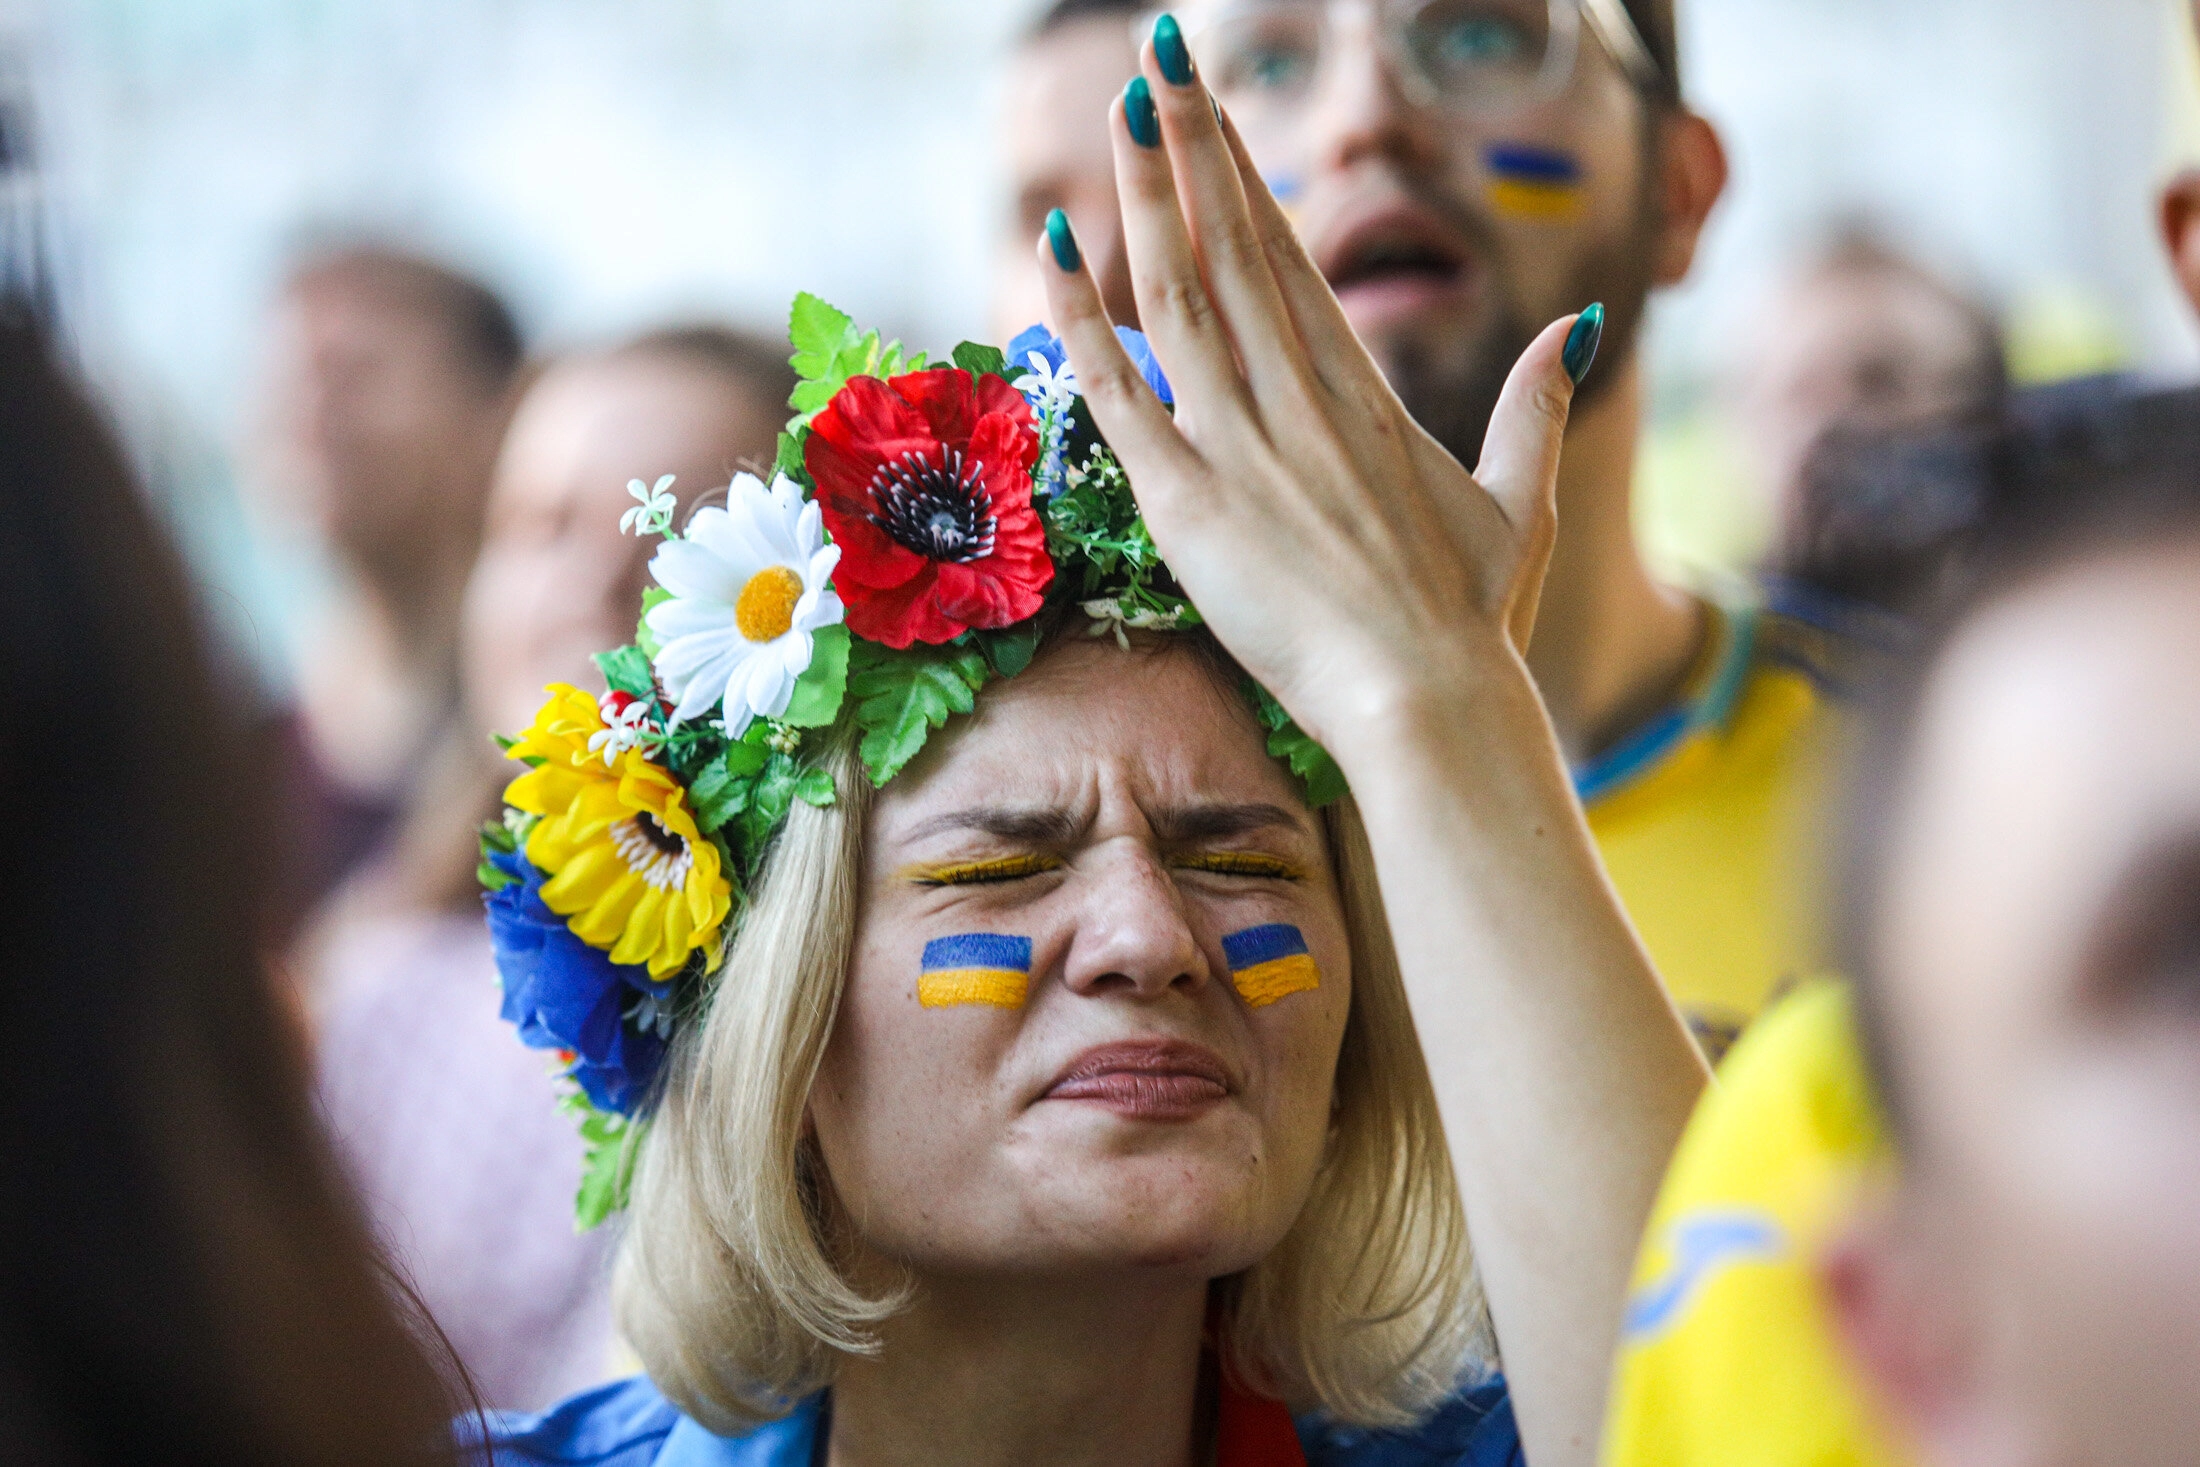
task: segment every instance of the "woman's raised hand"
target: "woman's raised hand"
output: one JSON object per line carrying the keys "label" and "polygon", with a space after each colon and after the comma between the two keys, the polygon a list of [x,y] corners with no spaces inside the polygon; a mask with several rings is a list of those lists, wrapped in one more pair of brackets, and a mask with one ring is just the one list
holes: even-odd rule
{"label": "woman's raised hand", "polygon": [[1555,533],[1554,486],[1573,389],[1590,362],[1602,316],[1595,308],[1543,331],[1512,370],[1472,475],[1413,422],[1357,339],[1230,127],[1175,44],[1166,72],[1151,45],[1113,117],[1118,188],[1140,320],[1175,392],[1173,419],[1119,345],[1063,217],[1051,218],[1040,259],[1056,321],[1095,421],[1124,466],[1158,548],[1225,646],[1339,760],[1362,813],[1529,1457],[1545,1467],[1593,1462],[1629,1270],[1658,1181],[1704,1077],[1701,1061],[1610,889],[1539,698],[1521,660]]}
{"label": "woman's raised hand", "polygon": [[1041,244],[1041,265],[1059,332],[1097,425],[1123,464],[1159,550],[1223,642],[1313,736],[1344,757],[1353,730],[1422,699],[1473,685],[1476,658],[1526,644],[1556,527],[1553,490],[1574,383],[1592,359],[1601,310],[1553,323],[1516,363],[1489,426],[1481,465],[1473,475],[1412,420],[1367,353],[1229,124],[1196,77],[1170,82],[1151,45],[1112,117],[1122,218],[1142,325],[1174,391],[1173,419],[1116,339],[1066,219],[1057,211]]}

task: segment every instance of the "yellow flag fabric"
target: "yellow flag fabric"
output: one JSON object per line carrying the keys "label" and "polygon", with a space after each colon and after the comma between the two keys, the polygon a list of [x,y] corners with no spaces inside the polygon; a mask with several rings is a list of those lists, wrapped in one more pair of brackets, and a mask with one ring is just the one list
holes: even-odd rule
{"label": "yellow flag fabric", "polygon": [[1832,1331],[1816,1270],[1821,1250],[1883,1144],[1845,985],[1818,980],[1776,1003],[1737,1043],[1690,1121],[1652,1215],[1628,1304],[1602,1461],[1609,1467],[1890,1467],[1900,1460],[1885,1446]]}

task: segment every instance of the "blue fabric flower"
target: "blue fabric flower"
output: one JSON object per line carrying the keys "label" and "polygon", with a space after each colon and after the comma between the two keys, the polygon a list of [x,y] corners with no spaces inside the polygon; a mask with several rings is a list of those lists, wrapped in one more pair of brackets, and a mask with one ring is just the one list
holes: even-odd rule
{"label": "blue fabric flower", "polygon": [[1116,326],[1116,334],[1145,380],[1163,403],[1173,406],[1173,392],[1144,334],[1130,327]]}
{"label": "blue fabric flower", "polygon": [[545,875],[518,851],[491,855],[491,865],[514,880],[486,897],[487,917],[503,991],[502,1017],[517,1026],[520,1039],[531,1047],[569,1051],[576,1055],[569,1072],[597,1109],[627,1114],[647,1096],[667,1047],[658,1025],[628,1022],[630,1009],[649,1017],[672,996],[670,982],[653,982],[643,965],[614,964],[606,953],[583,942],[539,898]]}
{"label": "blue fabric flower", "polygon": [[[1021,332],[1010,342],[1006,352],[1011,371],[1031,368],[1031,354],[1037,353],[1050,374],[1059,374],[1065,370],[1067,358],[1063,343],[1043,325],[1035,324]],[[1117,325],[1115,329],[1118,338],[1148,384],[1165,404],[1173,405],[1173,392],[1145,336],[1132,328]]]}
{"label": "blue fabric flower", "polygon": [[1031,368],[1030,355],[1036,351],[1050,372],[1059,373],[1066,361],[1066,350],[1059,338],[1054,336],[1043,324],[1034,324],[1016,335],[1007,346],[1005,354],[1011,371]]}

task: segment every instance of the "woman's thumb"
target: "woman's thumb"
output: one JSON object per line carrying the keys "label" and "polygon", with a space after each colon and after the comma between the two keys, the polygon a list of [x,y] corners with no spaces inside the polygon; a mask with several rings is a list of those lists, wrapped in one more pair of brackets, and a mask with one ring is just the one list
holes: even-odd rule
{"label": "woman's thumb", "polygon": [[1604,310],[1599,303],[1575,316],[1554,322],[1533,341],[1512,368],[1488,425],[1475,479],[1495,501],[1517,533],[1527,534],[1551,512],[1562,445],[1574,391],[1593,363],[1602,332]]}
{"label": "woman's thumb", "polygon": [[1601,339],[1604,311],[1599,303],[1576,315],[1553,323],[1531,343],[1511,371],[1486,430],[1482,456],[1474,477],[1511,525],[1519,552],[1507,594],[1507,629],[1516,650],[1525,653],[1538,609],[1541,584],[1556,537],[1556,484],[1566,426],[1575,389],[1592,366]]}

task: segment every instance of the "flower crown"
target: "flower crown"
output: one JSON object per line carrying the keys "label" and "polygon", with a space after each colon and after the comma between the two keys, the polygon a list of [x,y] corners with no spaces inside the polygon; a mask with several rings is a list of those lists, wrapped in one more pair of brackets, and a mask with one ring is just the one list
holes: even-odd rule
{"label": "flower crown", "polygon": [[[851,724],[868,778],[883,786],[990,680],[1022,672],[1039,648],[1042,612],[1074,601],[1096,635],[1190,627],[1201,621],[1157,555],[1117,459],[1097,434],[1059,340],[1035,325],[1002,350],[967,342],[933,365],[807,293],[791,309],[796,416],[780,436],[771,484],[745,473],[676,531],[671,478],[633,483],[621,530],[660,537],[634,643],[595,657],[610,690],[601,697],[557,684],[525,733],[499,743],[528,769],[507,786],[505,818],[483,827],[481,868],[506,1017],[527,1044],[557,1052],[588,1151],[576,1213],[587,1228],[622,1206],[656,1078],[675,1028],[700,1013],[739,921],[742,899],[795,802],[831,806],[836,785],[820,756],[834,730]],[[1317,807],[1345,792],[1339,769],[1261,688],[1246,685],[1272,754],[1289,762]],[[1173,395],[1143,336],[1118,327],[1124,345],[1164,404]]]}

